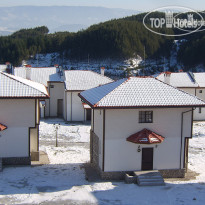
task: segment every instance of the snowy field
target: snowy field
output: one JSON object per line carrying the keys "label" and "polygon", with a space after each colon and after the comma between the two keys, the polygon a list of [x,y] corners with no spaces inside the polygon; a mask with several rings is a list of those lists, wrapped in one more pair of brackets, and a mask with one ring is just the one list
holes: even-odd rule
{"label": "snowy field", "polygon": [[[189,164],[190,169],[199,173],[195,180],[185,181],[167,181],[166,186],[156,187],[140,187],[134,184],[126,184],[123,182],[106,182],[90,183],[85,180],[85,173],[82,164],[89,161],[89,134],[90,126],[81,124],[66,124],[62,121],[57,119],[50,119],[41,122],[40,127],[40,150],[46,151],[50,160],[50,164],[41,166],[32,167],[28,166],[22,167],[6,167],[0,174],[0,204],[77,204],[124,205],[150,205],[148,204],[157,205],[201,205],[205,203],[205,122],[199,122],[194,124],[193,137],[190,141]],[[55,147],[56,140],[55,135],[54,123],[60,123],[58,139],[58,147]]]}

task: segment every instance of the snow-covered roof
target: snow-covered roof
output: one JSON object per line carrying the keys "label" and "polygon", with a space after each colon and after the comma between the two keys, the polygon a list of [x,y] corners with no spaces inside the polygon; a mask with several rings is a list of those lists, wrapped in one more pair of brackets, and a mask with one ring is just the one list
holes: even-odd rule
{"label": "snow-covered roof", "polygon": [[96,88],[90,89],[86,91],[81,92],[79,96],[87,103],[93,108],[118,108],[147,107],[186,107],[201,106],[205,106],[205,102],[196,97],[191,95],[187,93],[164,83],[154,78],[150,77],[145,78],[141,77],[129,77],[131,78],[122,79],[115,82],[100,86]]}
{"label": "snow-covered roof", "polygon": [[6,70],[7,66],[8,65],[0,65],[0,72],[4,72]]}
{"label": "snow-covered roof", "polygon": [[[198,85],[197,81],[193,81],[190,75],[189,74],[189,73],[184,72],[181,72],[177,73],[171,73],[170,76],[170,85],[171,85],[175,87],[198,87]],[[164,82],[165,82],[165,75],[166,74],[162,73],[156,78],[158,79]],[[195,74],[194,75],[195,77]]]}
{"label": "snow-covered roof", "polygon": [[21,77],[26,78],[27,74],[25,73],[30,70],[30,72],[29,76],[30,80],[40,83],[45,84],[43,85],[47,86],[47,82],[51,81],[54,82],[61,82],[62,80],[58,72],[56,67],[45,67],[33,68],[35,67],[28,68],[24,67],[14,68],[14,75],[17,76]]}
{"label": "snow-covered roof", "polygon": [[69,71],[65,71],[65,80],[66,90],[70,90],[69,91],[73,90],[77,91],[81,91],[89,89],[96,87],[100,85],[103,85],[114,81],[107,77],[92,71],[78,70],[71,70]]}
{"label": "snow-covered roof", "polygon": [[0,98],[43,98],[48,97],[48,93],[46,87],[42,84],[35,82],[19,77],[1,72],[0,73]]}
{"label": "snow-covered roof", "polygon": [[199,86],[200,87],[205,87],[205,72],[200,72],[202,73],[194,73],[195,79]]}

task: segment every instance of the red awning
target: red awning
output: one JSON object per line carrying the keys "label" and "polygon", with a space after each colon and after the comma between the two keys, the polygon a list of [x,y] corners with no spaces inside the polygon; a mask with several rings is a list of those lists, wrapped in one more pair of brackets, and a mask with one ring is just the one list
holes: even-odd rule
{"label": "red awning", "polygon": [[8,128],[4,125],[0,124],[0,131],[2,131]]}
{"label": "red awning", "polygon": [[127,141],[138,144],[154,144],[163,142],[164,139],[165,138],[147,129],[144,129],[132,135],[127,138]]}

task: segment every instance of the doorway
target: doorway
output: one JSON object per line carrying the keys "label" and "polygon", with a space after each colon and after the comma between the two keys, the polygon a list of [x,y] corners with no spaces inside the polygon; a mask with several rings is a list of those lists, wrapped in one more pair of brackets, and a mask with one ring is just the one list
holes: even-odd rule
{"label": "doorway", "polygon": [[86,109],[86,121],[91,121],[91,109]]}
{"label": "doorway", "polygon": [[63,117],[63,99],[58,99],[57,106],[57,113],[58,117]]}
{"label": "doorway", "polygon": [[142,170],[153,170],[153,148],[142,148]]}

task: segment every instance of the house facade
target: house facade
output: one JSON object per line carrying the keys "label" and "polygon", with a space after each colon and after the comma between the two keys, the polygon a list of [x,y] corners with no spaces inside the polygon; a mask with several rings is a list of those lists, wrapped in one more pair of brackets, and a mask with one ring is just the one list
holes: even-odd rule
{"label": "house facade", "polygon": [[65,105],[64,119],[67,121],[87,121],[91,120],[91,107],[86,104],[82,102],[78,95],[82,91],[96,87],[100,85],[103,85],[114,81],[102,74],[104,73],[101,74],[92,71],[78,70],[68,70],[70,71],[65,71],[65,89],[66,87],[65,95],[64,99],[65,99]]}
{"label": "house facade", "polygon": [[65,89],[62,71],[58,68],[54,67],[41,67],[37,68],[33,67],[21,67],[19,68],[15,68],[14,71],[14,75],[22,77],[42,84],[46,86],[50,96],[50,98],[42,101],[41,100],[40,105],[41,111],[40,109],[40,114],[42,118],[47,117],[63,117],[64,107],[64,95]]}
{"label": "house facade", "polygon": [[145,170],[159,170],[164,177],[184,177],[186,171],[188,160],[188,148],[189,140],[192,136],[193,107],[197,106],[201,107],[205,106],[205,102],[188,94],[159,81],[153,78],[140,78],[132,77],[127,79],[123,79],[109,84],[88,90],[83,92],[79,95],[84,102],[91,106],[92,110],[91,133],[90,144],[91,156],[90,158],[92,166],[100,173],[102,178],[107,179],[123,179],[125,172]]}
{"label": "house facade", "polygon": [[0,72],[0,104],[1,108],[0,113],[0,158],[2,158],[2,163],[5,165],[27,165],[31,163],[31,161],[39,161],[39,128],[40,112],[39,103],[40,101],[49,97],[45,86],[38,83],[34,82],[18,77],[4,73]]}
{"label": "house facade", "polygon": [[[157,78],[162,81],[184,91],[197,97],[205,101],[205,73],[203,72],[199,73],[185,72],[174,73],[168,72],[164,72],[166,73],[161,73]],[[195,108],[194,109],[194,120],[198,121],[205,120],[205,108],[197,107]]]}

